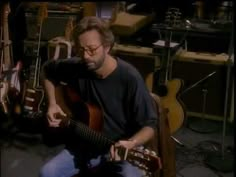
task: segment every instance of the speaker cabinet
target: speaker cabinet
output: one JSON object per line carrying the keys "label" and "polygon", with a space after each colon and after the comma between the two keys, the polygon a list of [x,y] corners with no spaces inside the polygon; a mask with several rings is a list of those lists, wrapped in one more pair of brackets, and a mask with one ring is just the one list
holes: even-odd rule
{"label": "speaker cabinet", "polygon": [[[181,99],[184,103],[189,114],[190,115],[198,117],[202,117],[203,110],[206,118],[213,119],[222,120],[224,116],[224,109],[226,90],[226,79],[227,69],[226,65],[215,65],[210,63],[192,62],[176,61],[173,62],[172,75],[175,78],[180,78],[184,80],[183,94],[181,95]],[[229,103],[228,110],[228,116],[229,114],[231,105]],[[203,107],[204,103],[204,93],[205,95],[205,108]],[[232,89],[229,89],[229,93],[232,93]],[[231,99],[231,96],[228,97]]]}
{"label": "speaker cabinet", "polygon": [[[65,34],[65,30],[68,22],[71,17],[73,17],[77,22],[82,16],[82,12],[78,12],[77,14],[63,13],[57,13],[49,12],[47,17],[43,20],[41,36],[41,40],[43,41],[47,41],[58,36],[64,36]],[[38,27],[37,26],[37,13],[35,12],[27,12],[26,15],[27,35],[28,40],[33,39],[37,39],[37,35],[39,31]]]}
{"label": "speaker cabinet", "polygon": [[140,73],[144,79],[148,76],[149,73],[154,72],[155,66],[155,64],[154,57],[142,56],[135,55],[134,57],[134,55],[130,56],[132,55],[122,54],[117,55],[122,59],[130,63],[137,68]]}

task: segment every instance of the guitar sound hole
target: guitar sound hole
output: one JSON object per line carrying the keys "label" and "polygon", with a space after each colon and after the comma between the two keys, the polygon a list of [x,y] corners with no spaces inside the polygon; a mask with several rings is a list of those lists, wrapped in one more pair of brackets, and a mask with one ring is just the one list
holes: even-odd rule
{"label": "guitar sound hole", "polygon": [[157,94],[162,97],[167,95],[168,91],[167,87],[164,85],[159,85],[158,87]]}

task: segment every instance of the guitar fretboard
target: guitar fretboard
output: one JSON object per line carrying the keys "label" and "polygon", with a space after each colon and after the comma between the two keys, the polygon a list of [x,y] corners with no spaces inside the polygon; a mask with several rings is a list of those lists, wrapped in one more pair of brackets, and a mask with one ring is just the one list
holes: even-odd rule
{"label": "guitar fretboard", "polygon": [[94,145],[98,145],[102,147],[109,147],[114,143],[113,141],[109,139],[101,133],[89,128],[88,126],[78,121],[76,121],[72,119],[69,120],[71,126],[73,126],[75,133],[85,140],[90,142],[94,144]]}

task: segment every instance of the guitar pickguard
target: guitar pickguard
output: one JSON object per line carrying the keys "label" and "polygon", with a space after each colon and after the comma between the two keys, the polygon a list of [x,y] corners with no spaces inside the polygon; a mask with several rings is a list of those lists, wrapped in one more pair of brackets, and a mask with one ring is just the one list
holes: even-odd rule
{"label": "guitar pickguard", "polygon": [[27,113],[38,112],[42,112],[43,108],[42,107],[44,103],[43,100],[44,102],[44,90],[41,88],[27,88],[25,91],[23,103],[23,112],[29,112]]}

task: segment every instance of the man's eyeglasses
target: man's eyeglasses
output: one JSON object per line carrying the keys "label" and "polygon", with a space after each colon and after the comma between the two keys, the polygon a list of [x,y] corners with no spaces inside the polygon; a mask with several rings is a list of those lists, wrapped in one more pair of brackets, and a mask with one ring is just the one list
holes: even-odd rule
{"label": "man's eyeglasses", "polygon": [[92,48],[87,48],[87,49],[83,47],[79,47],[78,49],[78,53],[81,57],[84,53],[85,51],[88,55],[92,56],[96,54],[97,49],[103,45],[104,44],[101,44],[96,47]]}

